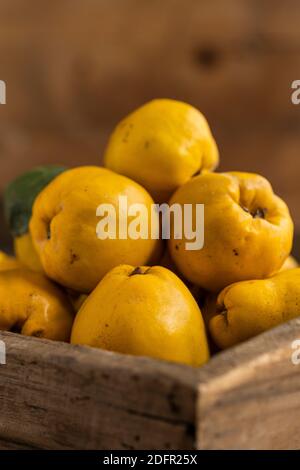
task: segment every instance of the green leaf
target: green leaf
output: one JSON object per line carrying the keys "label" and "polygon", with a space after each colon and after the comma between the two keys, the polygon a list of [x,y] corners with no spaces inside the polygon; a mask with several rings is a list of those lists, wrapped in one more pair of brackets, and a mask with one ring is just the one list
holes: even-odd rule
{"label": "green leaf", "polygon": [[4,214],[10,230],[11,234],[15,237],[28,233],[30,220],[32,212],[32,207],[35,200],[38,195],[54,178],[66,170],[66,167],[50,165],[37,167],[21,175],[7,186],[4,193]]}

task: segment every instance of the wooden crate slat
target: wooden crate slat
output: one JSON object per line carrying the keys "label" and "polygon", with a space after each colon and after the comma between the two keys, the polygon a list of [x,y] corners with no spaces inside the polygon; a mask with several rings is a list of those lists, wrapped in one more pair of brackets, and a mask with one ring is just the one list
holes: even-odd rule
{"label": "wooden crate slat", "polygon": [[254,339],[214,357],[206,368],[201,371],[201,381],[199,385],[198,408],[197,446],[202,449],[300,449],[300,365],[294,365],[291,360],[291,356],[294,351],[292,347],[292,342],[300,338],[300,319],[295,319]]}
{"label": "wooden crate slat", "polygon": [[200,449],[231,448],[300,448],[300,379],[299,368],[291,363],[292,342],[300,337],[300,319],[296,319],[232,349],[217,355],[204,368],[196,369],[144,358],[124,356],[107,352],[25,337],[9,333],[1,333],[0,338],[7,344],[7,366],[0,366],[0,448],[93,449],[189,449],[195,446]]}
{"label": "wooden crate slat", "polygon": [[194,444],[194,431],[197,373],[196,369],[140,358],[125,356],[84,347],[76,347],[61,343],[35,339],[9,333],[1,332],[0,337],[7,345],[7,364],[0,366],[0,448],[1,439],[37,448],[56,449],[86,449],[191,448]]}

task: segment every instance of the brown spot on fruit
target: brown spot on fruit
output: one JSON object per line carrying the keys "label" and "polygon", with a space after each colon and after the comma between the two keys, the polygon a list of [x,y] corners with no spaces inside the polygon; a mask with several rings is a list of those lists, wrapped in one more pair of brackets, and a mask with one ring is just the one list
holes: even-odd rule
{"label": "brown spot on fruit", "polygon": [[123,143],[127,143],[132,129],[133,128],[133,124],[131,123],[127,123],[126,129],[123,139],[122,138]]}
{"label": "brown spot on fruit", "polygon": [[72,264],[80,259],[79,255],[78,255],[71,250],[70,251],[70,262],[71,266]]}

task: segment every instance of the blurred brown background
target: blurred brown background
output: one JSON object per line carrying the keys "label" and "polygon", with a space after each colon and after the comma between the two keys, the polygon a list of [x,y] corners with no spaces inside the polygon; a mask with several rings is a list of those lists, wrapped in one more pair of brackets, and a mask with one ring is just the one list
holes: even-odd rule
{"label": "blurred brown background", "polygon": [[222,159],[221,169],[239,169],[261,173],[271,180],[276,191],[286,199],[290,206],[296,223],[300,229],[300,107],[291,103],[291,82],[300,78],[300,0],[52,0],[0,0],[0,79],[7,82],[7,105],[0,105],[0,193],[8,180],[33,165],[49,162],[73,165],[99,163],[109,133],[118,120],[134,108],[154,97],[169,97],[187,101],[200,108],[208,118],[219,145]]}

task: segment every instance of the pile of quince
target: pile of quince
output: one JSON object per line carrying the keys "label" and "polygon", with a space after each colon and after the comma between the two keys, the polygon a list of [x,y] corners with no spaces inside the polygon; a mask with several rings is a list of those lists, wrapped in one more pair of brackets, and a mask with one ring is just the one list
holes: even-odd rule
{"label": "pile of quince", "polygon": [[[293,223],[287,206],[273,191],[271,185],[264,177],[249,173],[233,172],[215,173],[219,159],[218,149],[204,116],[190,105],[172,100],[162,99],[152,101],[138,109],[120,122],[111,135],[104,157],[104,167],[88,166],[69,169],[53,166],[35,168],[12,182],[6,189],[4,198],[5,214],[14,239],[15,257],[0,255],[0,329],[14,331],[27,335],[91,346],[127,354],[142,355],[193,365],[203,365],[209,358],[209,343],[215,349],[226,348],[245,340],[300,314],[300,271],[295,260],[290,257],[293,235]],[[149,237],[132,238],[126,237],[99,239],[96,234],[98,206],[107,203],[118,209],[120,196],[126,196],[129,204],[142,204],[149,210],[154,203],[205,205],[204,244],[203,249],[187,250],[184,236],[180,239],[171,232],[168,242]],[[162,223],[157,213],[157,224]]]}

